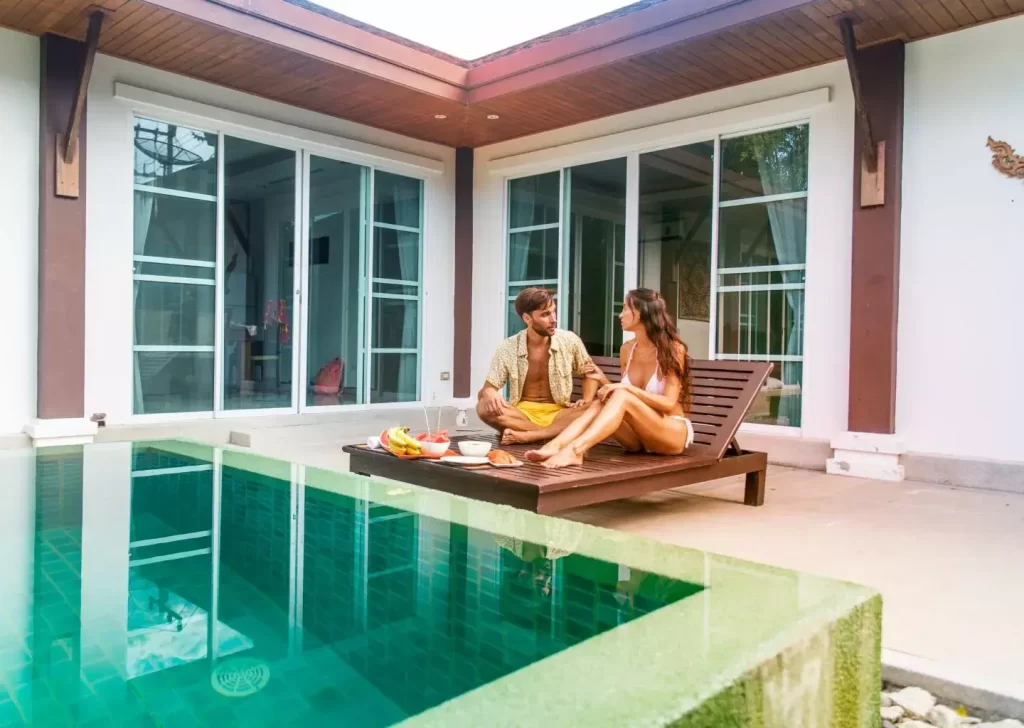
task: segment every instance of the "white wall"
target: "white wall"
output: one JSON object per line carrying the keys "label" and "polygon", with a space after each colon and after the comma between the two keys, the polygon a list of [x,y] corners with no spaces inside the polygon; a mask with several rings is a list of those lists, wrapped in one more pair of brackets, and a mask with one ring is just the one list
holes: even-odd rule
{"label": "white wall", "polygon": [[[95,61],[88,102],[88,184],[86,284],[86,415],[105,411],[110,423],[124,422],[132,413],[132,113],[129,105],[113,97],[116,82],[316,132],[441,161],[445,165],[443,174],[429,177],[426,182],[424,257],[423,393],[425,401],[448,401],[451,397],[451,382],[440,382],[440,373],[452,369],[453,323],[451,304],[454,289],[453,256],[454,230],[454,150],[270,101],[195,80],[100,55]],[[345,144],[338,139],[339,151]]]}
{"label": "white wall", "polygon": [[36,413],[37,320],[38,300],[38,243],[39,65],[39,38],[0,28],[0,169],[0,289],[3,293],[7,313],[3,318],[2,333],[4,349],[0,372],[0,435],[20,433]]}
{"label": "white wall", "polygon": [[1024,155],[1024,84],[1019,76],[1024,65],[1024,16],[912,44],[907,48],[897,390],[897,430],[911,451],[1024,462],[1020,418],[1024,408],[1024,353],[1021,291],[1024,268],[1024,180],[1012,180],[993,170],[987,137],[1007,142]]}
{"label": "white wall", "polygon": [[[573,159],[563,146],[682,119],[689,119],[823,88],[831,89],[830,103],[791,118],[765,117],[758,111],[730,115],[743,118],[726,130],[710,123],[681,144],[711,139],[716,132],[754,130],[765,124],[810,119],[810,143],[803,425],[800,434],[808,438],[829,438],[845,429],[847,419],[853,154],[853,105],[848,73],[844,63],[832,64],[477,149],[475,153],[473,334],[472,377],[474,389],[482,384],[492,353],[504,335],[505,242],[503,236],[504,177],[489,170],[495,160],[537,151],[529,173],[553,170],[560,167],[601,158],[601,141],[585,151],[586,159]],[[608,150],[619,141],[607,140]],[[608,151],[604,158],[622,155]]]}

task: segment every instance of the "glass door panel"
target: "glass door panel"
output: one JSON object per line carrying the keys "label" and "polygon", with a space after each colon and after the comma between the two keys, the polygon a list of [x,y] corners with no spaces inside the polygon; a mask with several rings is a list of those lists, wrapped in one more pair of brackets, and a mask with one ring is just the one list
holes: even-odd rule
{"label": "glass door panel", "polygon": [[800,125],[721,140],[721,198],[719,209],[717,269],[716,358],[729,360],[773,362],[774,367],[757,405],[748,416],[748,421],[789,426],[801,426],[803,343],[806,274],[808,162],[809,126]]}
{"label": "glass door panel", "polygon": [[621,309],[623,293],[625,242],[626,158],[568,168],[565,173],[568,216],[566,240],[568,299],[562,325],[579,335],[591,356],[611,356],[617,354],[622,343],[622,333],[616,318]]}
{"label": "glass door panel", "polygon": [[224,315],[223,388],[223,410],[292,408],[292,398],[294,256],[295,238],[296,152],[246,140],[226,136],[224,140],[224,192],[223,311]]}
{"label": "glass door panel", "polygon": [[134,153],[133,356],[134,360],[133,407],[134,414],[152,414],[213,411],[214,403],[215,296],[217,187],[217,135],[137,117],[134,128]]}
{"label": "glass door panel", "polygon": [[522,289],[535,286],[548,289],[557,297],[559,291],[560,227],[560,172],[550,173],[510,180],[508,184],[508,247],[507,294],[508,308],[507,335],[511,336],[524,328],[523,320],[515,312],[514,301]]}
{"label": "glass door panel", "polygon": [[712,223],[714,180],[714,142],[703,142],[639,155],[639,275],[640,285],[660,292],[691,355],[699,359],[709,359],[711,308]]}
{"label": "glass door panel", "polygon": [[331,406],[366,403],[364,375],[365,341],[365,318],[368,192],[370,171],[365,167],[310,155],[308,176],[309,236],[306,256],[307,325],[306,348],[307,375],[304,391],[304,407]]}
{"label": "glass door panel", "polygon": [[370,403],[415,401],[419,398],[422,280],[422,222],[423,186],[420,180],[375,170],[373,182],[373,233],[371,257],[370,356]]}

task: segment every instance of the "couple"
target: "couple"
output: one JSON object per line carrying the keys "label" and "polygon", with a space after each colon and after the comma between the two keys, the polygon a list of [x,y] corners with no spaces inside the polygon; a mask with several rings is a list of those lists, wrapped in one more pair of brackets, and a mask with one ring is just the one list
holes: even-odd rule
{"label": "couple", "polygon": [[[628,292],[619,318],[623,329],[634,336],[621,347],[622,381],[613,385],[592,361],[578,335],[558,329],[554,297],[547,289],[527,288],[515,300],[516,311],[527,325],[525,330],[505,341],[496,353],[483,388],[479,391],[477,411],[482,420],[502,433],[502,444],[549,442],[525,457],[552,469],[582,464],[586,452],[602,441],[613,436],[626,450],[678,456],[693,442],[694,431],[684,409],[690,405],[691,389],[688,353],[659,293],[641,288]],[[585,377],[581,399],[571,403],[574,374]],[[508,383],[511,401],[506,402],[500,391]]]}

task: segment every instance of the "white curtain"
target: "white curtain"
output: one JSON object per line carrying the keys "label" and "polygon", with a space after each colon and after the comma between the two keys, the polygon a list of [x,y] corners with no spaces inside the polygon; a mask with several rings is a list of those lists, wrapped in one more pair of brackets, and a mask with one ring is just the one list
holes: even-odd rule
{"label": "white curtain", "polygon": [[[155,195],[137,191],[134,194],[134,216],[133,220],[134,236],[134,255],[144,255],[148,232],[155,209]],[[136,404],[136,414],[145,414],[140,367],[139,355],[134,353],[134,400]],[[134,283],[133,306],[133,313],[137,316],[138,283]],[[133,261],[136,268],[141,264]]]}
{"label": "white curtain", "polygon": [[[806,198],[766,203],[776,256],[779,264],[785,266],[805,263],[806,217]],[[779,155],[774,144],[767,143],[760,136],[755,143],[759,174],[765,196],[794,191],[800,187],[793,184],[793,177],[804,175],[794,166],[806,164],[806,159]],[[785,290],[789,314],[787,318],[785,355],[797,355],[801,354],[800,320],[803,314],[803,290]],[[779,420],[796,425],[800,420],[800,398],[784,396],[780,399]],[[802,379],[802,365],[783,361],[781,377],[783,385],[800,384]],[[805,273],[802,269],[781,271],[782,279],[785,283],[802,283]]]}

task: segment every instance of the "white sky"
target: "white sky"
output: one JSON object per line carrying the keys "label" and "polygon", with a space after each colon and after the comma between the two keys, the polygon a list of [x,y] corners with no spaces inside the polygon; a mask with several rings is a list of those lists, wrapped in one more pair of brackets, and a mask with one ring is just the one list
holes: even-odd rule
{"label": "white sky", "polygon": [[314,0],[317,4],[403,37],[466,60],[472,60],[627,5],[635,0],[503,0],[391,0]]}

